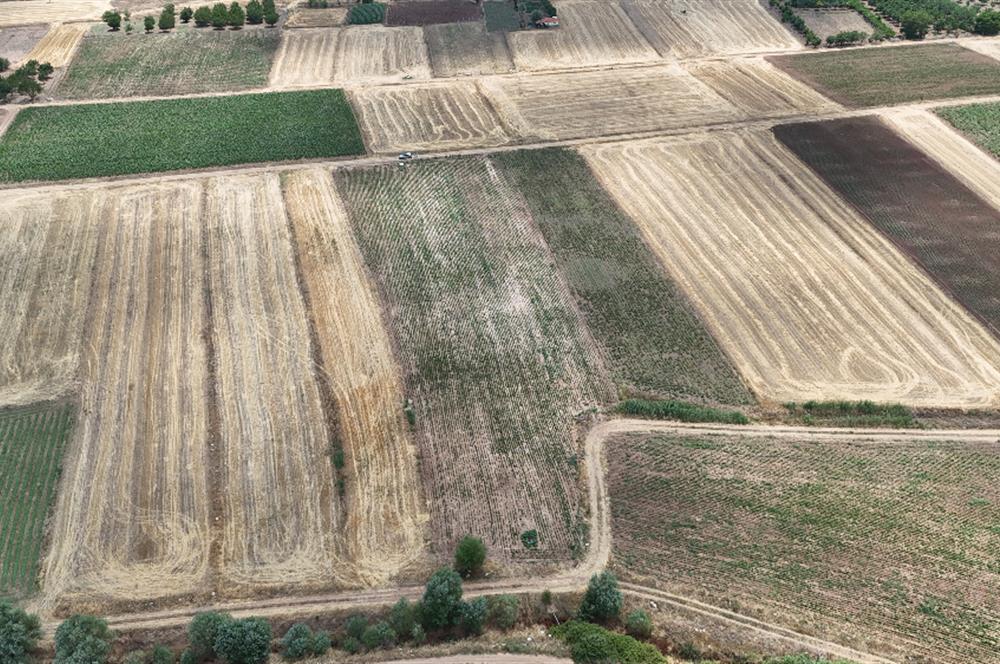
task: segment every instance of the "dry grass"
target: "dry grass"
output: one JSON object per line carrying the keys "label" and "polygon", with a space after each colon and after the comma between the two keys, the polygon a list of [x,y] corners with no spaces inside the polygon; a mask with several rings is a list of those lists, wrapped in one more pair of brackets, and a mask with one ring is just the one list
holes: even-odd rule
{"label": "dry grass", "polygon": [[290,11],[287,19],[283,25],[284,29],[301,28],[326,28],[339,26],[343,24],[348,10],[347,7],[315,8],[297,7]]}
{"label": "dry grass", "polygon": [[1000,344],[768,133],[731,134],[590,148],[584,151],[606,187],[642,229],[666,268],[694,302],[718,340],[760,398],[777,402],[813,400],[867,400],[942,407],[995,407],[1000,401]]}
{"label": "dry grass", "polygon": [[426,79],[431,77],[429,61],[421,27],[410,27],[357,26],[341,29],[334,77],[337,82],[350,83],[366,83],[400,81],[406,76],[416,79]]}
{"label": "dry grass", "polygon": [[0,12],[0,26],[39,23],[55,23],[81,21],[97,22],[105,11],[111,8],[111,4],[106,0],[15,0],[2,2],[3,6]]}
{"label": "dry grass", "polygon": [[314,30],[283,31],[279,49],[272,63],[269,80],[269,85],[277,87],[291,87],[299,85],[320,85],[332,82],[336,60],[336,49],[341,29],[318,29]]}
{"label": "dry grass", "polygon": [[424,32],[432,68],[435,76],[444,77],[505,73],[513,70],[513,62],[503,33],[488,33],[480,21],[425,26]]}
{"label": "dry grass", "polygon": [[41,63],[49,62],[53,67],[62,67],[69,64],[83,36],[90,27],[86,24],[76,23],[78,24],[54,25],[48,32],[25,57],[25,61],[33,59]]}
{"label": "dry grass", "polygon": [[586,0],[572,0],[559,3],[558,8],[561,25],[558,29],[519,31],[506,34],[517,70],[543,70],[557,68],[640,62],[658,59],[658,55],[616,3]]}
{"label": "dry grass", "polygon": [[444,150],[503,145],[512,141],[500,119],[474,83],[462,81],[401,86],[371,87],[356,90],[351,96],[370,150],[377,152],[392,152],[402,150]]}

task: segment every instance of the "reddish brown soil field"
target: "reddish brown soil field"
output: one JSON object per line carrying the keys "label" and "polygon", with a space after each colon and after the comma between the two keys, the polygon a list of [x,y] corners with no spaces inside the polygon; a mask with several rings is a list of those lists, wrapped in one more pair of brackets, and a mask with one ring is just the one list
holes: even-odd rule
{"label": "reddish brown soil field", "polygon": [[919,264],[945,289],[1000,337],[1000,253],[996,250],[1000,235],[1000,213],[929,157],[897,134],[875,117],[861,117],[824,122],[783,125],[774,128],[775,135],[834,189],[861,212],[884,234]]}
{"label": "reddish brown soil field", "polygon": [[424,25],[475,21],[480,20],[482,13],[479,5],[468,0],[437,0],[435,1],[407,2],[393,4],[388,8],[386,22],[387,26],[424,26]]}

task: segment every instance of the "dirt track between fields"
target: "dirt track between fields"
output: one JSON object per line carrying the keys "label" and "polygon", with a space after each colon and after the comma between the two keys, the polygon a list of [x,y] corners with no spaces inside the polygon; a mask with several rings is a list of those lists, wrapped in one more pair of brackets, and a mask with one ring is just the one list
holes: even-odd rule
{"label": "dirt track between fields", "polygon": [[[589,492],[591,539],[587,557],[579,566],[546,578],[506,579],[466,584],[466,595],[471,597],[505,593],[573,592],[582,589],[591,575],[605,568],[610,558],[612,541],[609,498],[605,482],[604,441],[612,435],[631,432],[660,432],[666,434],[716,433],[821,440],[866,438],[890,442],[920,439],[945,439],[968,443],[1000,443],[1000,430],[860,430],[757,425],[735,426],[712,424],[688,424],[627,419],[615,419],[599,424],[588,433],[585,443],[585,466]],[[366,591],[351,591],[299,597],[227,602],[213,605],[107,617],[109,625],[119,632],[139,631],[183,626],[197,612],[207,610],[225,610],[236,616],[289,617],[358,608],[387,606],[401,597],[419,599],[423,589],[419,585]],[[692,599],[626,583],[621,585],[627,594],[697,613],[728,624],[756,632],[817,654],[851,659],[862,664],[885,664],[892,661],[802,634],[781,626],[770,624]],[[45,625],[50,634],[57,624],[53,622]]]}

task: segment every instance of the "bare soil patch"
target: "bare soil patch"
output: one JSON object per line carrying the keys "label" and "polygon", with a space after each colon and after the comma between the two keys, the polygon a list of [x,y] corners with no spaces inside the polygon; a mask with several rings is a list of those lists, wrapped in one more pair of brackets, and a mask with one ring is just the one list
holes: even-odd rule
{"label": "bare soil patch", "polygon": [[514,67],[504,34],[487,32],[483,24],[469,22],[427,26],[424,30],[425,38],[434,75],[440,77],[471,76],[512,72]]}
{"label": "bare soil patch", "polygon": [[433,24],[480,21],[482,17],[482,10],[478,2],[467,0],[424,0],[413,2],[396,2],[388,6],[386,16],[386,26],[423,26]]}
{"label": "bare soil patch", "polygon": [[389,28],[381,26],[357,26],[343,29],[339,37],[334,77],[337,82],[350,83],[366,83],[399,81],[405,78],[428,79],[431,75],[427,52],[421,27],[405,27]]}
{"label": "bare soil patch", "polygon": [[799,8],[794,11],[805,21],[807,26],[821,39],[825,40],[827,36],[847,31],[855,31],[867,34],[872,33],[872,27],[862,16],[852,9],[817,9]]}
{"label": "bare soil patch", "polygon": [[6,58],[12,65],[23,60],[27,54],[32,50],[37,42],[43,38],[48,31],[48,25],[30,25],[28,26],[0,28],[0,57]]}

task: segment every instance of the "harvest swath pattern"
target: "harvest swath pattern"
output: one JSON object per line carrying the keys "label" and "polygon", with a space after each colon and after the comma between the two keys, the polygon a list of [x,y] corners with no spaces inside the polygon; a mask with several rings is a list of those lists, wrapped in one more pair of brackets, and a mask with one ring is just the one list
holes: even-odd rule
{"label": "harvest swath pattern", "polygon": [[270,74],[270,86],[322,85],[333,80],[339,29],[306,30],[283,31],[280,49],[274,59]]}
{"label": "harvest swath pattern", "polygon": [[621,434],[607,441],[615,567],[628,580],[764,617],[771,622],[902,661],[929,661],[956,664],[1000,662],[1000,600],[987,590],[1000,582],[996,561],[1000,496],[995,479],[1000,471],[1000,452],[996,445],[949,443],[945,431],[940,440],[869,441],[862,438],[780,438],[707,435]]}
{"label": "harvest swath pattern", "polygon": [[799,114],[829,112],[841,108],[807,86],[784,73],[761,58],[740,60],[699,62],[688,67],[689,71],[748,116],[753,118],[776,117]]}
{"label": "harvest swath pattern", "polygon": [[534,558],[565,560],[581,542],[582,498],[574,465],[578,451],[572,415],[612,397],[597,353],[532,221],[528,205],[490,161],[478,157],[414,163],[402,171],[389,167],[335,173],[359,243],[380,292],[402,370],[406,398],[413,400],[415,434],[433,525],[431,529],[437,551],[450,551],[457,539],[470,532],[485,539],[495,560],[508,562],[524,551],[518,534],[535,527],[542,539]]}
{"label": "harvest swath pattern", "polygon": [[88,29],[88,24],[69,24],[67,25],[55,25],[50,30],[34,47],[25,57],[25,61],[33,59],[41,63],[48,62],[54,67],[62,67],[69,63],[78,44]]}
{"label": "harvest swath pattern", "polygon": [[996,243],[1000,219],[1000,210],[991,206],[930,158],[874,117],[861,117],[826,122],[775,126],[775,135],[832,187],[864,214],[883,233],[903,251],[912,256],[929,274],[996,334],[1000,335],[1000,258]]}
{"label": "harvest swath pattern", "polygon": [[[605,186],[636,222],[666,269],[692,299],[719,342],[758,396],[777,402],[840,399],[955,407],[996,406],[1000,401],[1000,345],[922,273],[767,132],[719,133],[712,136],[588,147],[583,151]],[[871,154],[860,141],[857,154]]]}
{"label": "harvest swath pattern", "polygon": [[337,82],[357,82],[370,83],[400,81],[405,74],[417,80],[431,78],[428,56],[421,27],[404,27],[390,28],[379,26],[358,26],[341,29],[334,77]]}
{"label": "harvest swath pattern", "polygon": [[54,405],[10,410],[0,410],[0,534],[0,596],[24,596],[37,590],[38,561],[41,553],[44,526],[59,478],[63,452],[73,424],[73,407]]}

